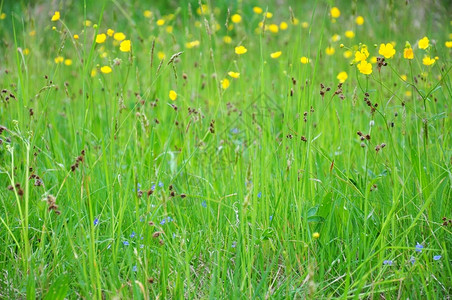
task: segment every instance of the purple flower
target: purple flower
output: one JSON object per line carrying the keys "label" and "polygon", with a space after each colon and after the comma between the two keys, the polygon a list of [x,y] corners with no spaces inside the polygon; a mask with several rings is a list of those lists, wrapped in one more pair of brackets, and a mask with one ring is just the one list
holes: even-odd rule
{"label": "purple flower", "polygon": [[205,208],[207,207],[206,201],[202,201],[201,206]]}
{"label": "purple flower", "polygon": [[129,242],[127,241],[123,241],[123,245],[126,246],[130,245],[129,244]]}
{"label": "purple flower", "polygon": [[134,233],[136,232],[131,232],[133,233],[129,236],[132,238],[134,238],[136,234]]}
{"label": "purple flower", "polygon": [[258,198],[261,198],[262,194],[262,192],[259,192],[257,195]]}
{"label": "purple flower", "polygon": [[154,191],[156,186],[155,185],[154,183],[151,187],[151,191],[152,189]]}
{"label": "purple flower", "polygon": [[95,218],[93,224],[94,222],[94,226],[98,225],[99,221],[99,219],[97,218]]}
{"label": "purple flower", "polygon": [[433,259],[436,261],[440,260],[442,257],[441,255],[436,255],[432,257],[434,258]]}
{"label": "purple flower", "polygon": [[417,243],[418,244],[414,247],[417,249],[414,249],[418,252],[422,252],[422,249],[425,247],[421,244]]}
{"label": "purple flower", "polygon": [[393,265],[393,261],[391,260],[384,260],[383,263],[383,265],[387,265],[392,266]]}

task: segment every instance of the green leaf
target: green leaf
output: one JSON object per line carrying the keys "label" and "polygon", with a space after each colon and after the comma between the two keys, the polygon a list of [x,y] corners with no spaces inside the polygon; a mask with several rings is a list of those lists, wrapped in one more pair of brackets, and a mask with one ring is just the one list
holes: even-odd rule
{"label": "green leaf", "polygon": [[58,300],[63,299],[66,297],[69,287],[69,281],[67,276],[65,275],[61,275],[50,287],[44,299],[45,300]]}

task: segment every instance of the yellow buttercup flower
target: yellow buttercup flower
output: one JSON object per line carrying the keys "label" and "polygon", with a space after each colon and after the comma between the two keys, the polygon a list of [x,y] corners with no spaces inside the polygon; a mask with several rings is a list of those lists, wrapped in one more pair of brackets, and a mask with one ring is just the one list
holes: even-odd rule
{"label": "yellow buttercup flower", "polygon": [[227,44],[230,44],[232,42],[232,38],[229,36],[224,36],[223,38],[223,42]]}
{"label": "yellow buttercup flower", "polygon": [[6,19],[6,13],[1,13],[0,16],[0,20],[2,20]]}
{"label": "yellow buttercup flower", "polygon": [[275,59],[280,57],[282,53],[282,51],[276,51],[278,52],[274,52],[270,54],[271,58]]}
{"label": "yellow buttercup flower", "polygon": [[331,38],[332,41],[335,42],[339,41],[341,39],[340,35],[336,34],[334,34]]}
{"label": "yellow buttercup flower", "polygon": [[143,13],[144,17],[149,18],[153,17],[152,16],[152,12],[149,10],[145,10]]}
{"label": "yellow buttercup flower", "polygon": [[372,56],[370,59],[370,63],[373,64],[377,63],[377,57],[376,56]]}
{"label": "yellow buttercup flower", "polygon": [[107,30],[107,35],[111,37],[113,36],[114,32],[114,30],[110,29]]}
{"label": "yellow buttercup flower", "polygon": [[278,25],[274,24],[270,24],[268,27],[268,30],[273,33],[278,33],[279,29]]}
{"label": "yellow buttercup flower", "polygon": [[80,39],[79,38],[79,35],[78,34],[74,34],[73,38],[76,40]]}
{"label": "yellow buttercup flower", "polygon": [[345,50],[343,54],[344,58],[348,58],[347,59],[351,57],[352,57],[353,54],[351,50]]}
{"label": "yellow buttercup flower", "polygon": [[372,65],[366,61],[364,60],[357,65],[359,71],[363,74],[368,75],[372,73]]}
{"label": "yellow buttercup flower", "polygon": [[106,38],[106,34],[102,33],[103,34],[98,34],[96,37],[96,43],[100,44],[105,42]]}
{"label": "yellow buttercup flower", "polygon": [[396,51],[391,43],[387,43],[385,46],[385,44],[381,44],[379,50],[379,54],[384,56],[387,60],[388,59],[394,56],[396,52]]}
{"label": "yellow buttercup flower", "polygon": [[60,13],[59,11],[55,11],[54,14],[51,19],[52,22],[58,21],[60,18]]}
{"label": "yellow buttercup flower", "polygon": [[120,51],[123,52],[130,52],[131,48],[131,41],[129,40],[125,40],[120,43]]}
{"label": "yellow buttercup flower", "polygon": [[54,60],[56,64],[64,62],[64,58],[61,56],[57,56]]}
{"label": "yellow buttercup flower", "polygon": [[254,7],[253,8],[253,12],[257,14],[261,14],[263,12],[262,8],[256,6]]}
{"label": "yellow buttercup flower", "polygon": [[242,21],[242,17],[238,14],[234,14],[233,16],[232,14],[231,21],[234,23],[240,23]]}
{"label": "yellow buttercup flower", "polygon": [[165,29],[167,33],[172,33],[173,31],[173,26],[167,26]]}
{"label": "yellow buttercup flower", "polygon": [[163,19],[159,19],[159,21],[158,19],[156,23],[157,25],[158,26],[163,26],[165,24],[165,20]]}
{"label": "yellow buttercup flower", "polygon": [[102,73],[107,74],[111,73],[112,71],[111,67],[107,66],[102,66],[100,69]]}
{"label": "yellow buttercup flower", "polygon": [[367,46],[363,45],[365,46],[362,46],[361,50],[355,52],[355,62],[365,61],[369,56],[369,53],[367,49]]}
{"label": "yellow buttercup flower", "polygon": [[267,19],[271,19],[273,15],[271,12],[267,12],[265,15],[265,16]]}
{"label": "yellow buttercup flower", "polygon": [[358,26],[360,26],[364,24],[364,18],[362,16],[358,16],[355,21]]}
{"label": "yellow buttercup flower", "polygon": [[446,47],[448,48],[452,48],[452,41],[446,41],[445,44]]}
{"label": "yellow buttercup flower", "polygon": [[288,24],[287,23],[283,21],[284,22],[281,22],[279,26],[281,30],[286,30],[288,28]]}
{"label": "yellow buttercup flower", "polygon": [[425,36],[425,37],[420,40],[419,40],[418,44],[420,49],[427,49],[429,45],[429,41],[428,37]]}
{"label": "yellow buttercup flower", "polygon": [[302,28],[307,29],[309,27],[309,23],[307,22],[302,22],[301,26]]}
{"label": "yellow buttercup flower", "polygon": [[348,77],[348,74],[344,71],[340,72],[337,76],[337,79],[342,83],[346,81]]}
{"label": "yellow buttercup flower", "polygon": [[339,18],[339,17],[341,14],[340,10],[336,7],[332,7],[334,8],[331,8],[330,13],[333,18]]}
{"label": "yellow buttercup flower", "polygon": [[424,65],[429,66],[434,64],[435,63],[435,59],[430,57],[431,56],[424,56],[423,60],[422,61]]}
{"label": "yellow buttercup flower", "polygon": [[309,62],[309,58],[304,56],[302,58],[301,56],[300,62],[303,64],[308,64]]}
{"label": "yellow buttercup flower", "polygon": [[320,236],[321,235],[317,232],[314,232],[312,236],[314,239],[318,239]]}
{"label": "yellow buttercup flower", "polygon": [[221,85],[222,89],[225,89],[223,90],[227,89],[230,85],[230,81],[226,78],[222,80],[221,81]]}
{"label": "yellow buttercup flower", "polygon": [[325,53],[330,56],[334,54],[335,53],[335,49],[332,47],[328,47],[325,49]]}
{"label": "yellow buttercup flower", "polygon": [[400,76],[403,81],[407,81],[407,75],[402,74],[401,76]]}
{"label": "yellow buttercup flower", "polygon": [[410,60],[414,58],[414,54],[412,48],[410,47],[406,48],[405,47],[403,57],[406,59],[410,59]]}
{"label": "yellow buttercup flower", "polygon": [[241,73],[237,72],[230,71],[229,73],[228,71],[228,75],[231,77],[236,79],[239,78],[240,74]]}
{"label": "yellow buttercup flower", "polygon": [[72,65],[72,59],[65,59],[64,62],[65,65],[68,66]]}
{"label": "yellow buttercup flower", "polygon": [[90,27],[92,24],[93,23],[89,20],[85,20],[83,24],[87,27]]}
{"label": "yellow buttercup flower", "polygon": [[349,30],[345,32],[345,36],[350,39],[355,37],[355,33],[353,31]]}
{"label": "yellow buttercup flower", "polygon": [[125,39],[126,37],[124,33],[120,32],[115,32],[113,38],[117,41],[121,41]]}
{"label": "yellow buttercup flower", "polygon": [[184,45],[189,49],[194,48],[194,47],[198,47],[200,44],[199,40],[195,40],[195,41],[188,42]]}
{"label": "yellow buttercup flower", "polygon": [[235,53],[239,55],[245,54],[247,51],[247,49],[243,46],[237,46],[239,47],[235,47]]}
{"label": "yellow buttercup flower", "polygon": [[157,54],[159,60],[161,60],[165,59],[166,56],[164,52],[161,51],[160,50]]}
{"label": "yellow buttercup flower", "polygon": [[177,98],[177,94],[174,90],[170,90],[169,93],[169,98],[173,101],[175,101]]}

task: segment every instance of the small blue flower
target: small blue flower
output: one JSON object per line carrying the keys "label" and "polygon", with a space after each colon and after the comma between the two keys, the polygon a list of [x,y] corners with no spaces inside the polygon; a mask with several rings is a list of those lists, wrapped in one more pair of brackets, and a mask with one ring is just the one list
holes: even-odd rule
{"label": "small blue flower", "polygon": [[133,266],[132,270],[133,272],[137,272],[137,266],[135,266],[137,265]]}
{"label": "small blue flower", "polygon": [[159,182],[158,186],[159,184],[159,187],[164,187],[164,186],[163,182]]}
{"label": "small blue flower", "polygon": [[410,259],[411,264],[413,264],[414,266],[415,260],[415,259],[412,255]]}
{"label": "small blue flower", "polygon": [[163,219],[160,223],[160,225],[164,225],[166,223],[166,219]]}
{"label": "small blue flower", "polygon": [[273,215],[270,215],[269,219],[270,219],[271,222],[273,218]]}
{"label": "small blue flower", "polygon": [[123,245],[126,246],[130,245],[129,244],[129,242],[127,241],[123,241]]}
{"label": "small blue flower", "polygon": [[95,218],[93,224],[94,222],[94,226],[98,225],[99,221],[99,219],[97,218]]}
{"label": "small blue flower", "polygon": [[415,247],[417,252],[422,252],[422,249],[425,247],[421,244],[417,243],[417,245]]}
{"label": "small blue flower", "polygon": [[231,247],[234,248],[235,248],[237,243],[235,242],[237,241],[233,241]]}
{"label": "small blue flower", "polygon": [[137,191],[140,191],[141,185],[140,183],[137,183]]}
{"label": "small blue flower", "polygon": [[437,261],[441,259],[443,257],[440,255],[436,255],[432,258],[436,261]]}
{"label": "small blue flower", "polygon": [[202,201],[201,206],[205,208],[207,207],[207,205],[206,201]]}
{"label": "small blue flower", "polygon": [[232,130],[231,128],[231,133],[236,134],[239,132],[238,128],[233,128]]}
{"label": "small blue flower", "polygon": [[107,247],[107,249],[110,249],[111,248],[111,244],[110,243]]}
{"label": "small blue flower", "polygon": [[155,185],[154,183],[151,187],[151,190],[154,191],[156,186]]}
{"label": "small blue flower", "polygon": [[393,265],[393,261],[391,260],[385,260],[384,259],[383,264],[386,265],[392,266]]}
{"label": "small blue flower", "polygon": [[141,243],[140,248],[144,248],[144,244],[142,244]]}
{"label": "small blue flower", "polygon": [[262,194],[262,192],[259,192],[257,195],[258,198],[261,198]]}
{"label": "small blue flower", "polygon": [[134,238],[136,234],[135,234],[134,230],[130,236],[132,238]]}

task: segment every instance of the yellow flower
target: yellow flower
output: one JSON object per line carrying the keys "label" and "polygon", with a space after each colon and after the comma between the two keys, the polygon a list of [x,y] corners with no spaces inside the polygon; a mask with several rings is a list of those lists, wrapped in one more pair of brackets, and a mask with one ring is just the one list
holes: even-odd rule
{"label": "yellow flower", "polygon": [[199,6],[197,9],[197,14],[199,15],[204,14],[208,14],[209,12],[209,8],[206,4],[202,4],[200,8]]}
{"label": "yellow flower", "polygon": [[420,40],[419,40],[418,44],[420,49],[427,49],[427,48],[429,45],[429,41],[428,37],[425,36],[425,37]]}
{"label": "yellow flower", "polygon": [[356,51],[355,54],[355,62],[365,61],[369,56],[369,53],[367,49],[367,46],[364,45],[361,49],[360,51]]}
{"label": "yellow flower", "polygon": [[70,59],[65,59],[64,62],[65,65],[68,66],[72,65],[72,60]]}
{"label": "yellow flower", "polygon": [[384,56],[387,60],[388,59],[394,56],[396,52],[392,44],[390,43],[385,44],[381,44],[379,50],[379,54]]}
{"label": "yellow flower", "polygon": [[377,63],[377,57],[376,56],[372,56],[370,59],[370,63],[373,64]]}
{"label": "yellow flower", "polygon": [[110,29],[107,30],[107,35],[111,37],[113,36],[114,32],[114,30]]}
{"label": "yellow flower", "polygon": [[336,42],[340,40],[341,39],[340,35],[336,34],[334,34],[331,39],[333,42]]}
{"label": "yellow flower", "polygon": [[160,51],[157,53],[157,55],[159,59],[160,60],[166,59],[165,58],[166,56],[164,52]]}
{"label": "yellow flower", "polygon": [[54,60],[56,64],[61,63],[65,60],[64,59],[62,56],[57,56]]}
{"label": "yellow flower", "polygon": [[173,26],[167,26],[165,29],[167,33],[172,33],[173,31]]}
{"label": "yellow flower", "polygon": [[273,15],[271,12],[267,12],[265,15],[266,19],[271,19]]}
{"label": "yellow flower", "polygon": [[348,77],[348,74],[344,71],[340,72],[337,76],[337,79],[342,83],[346,81]]}
{"label": "yellow flower", "polygon": [[357,65],[357,66],[360,72],[361,73],[367,75],[371,74],[372,72],[372,65],[366,61],[364,60]]}
{"label": "yellow flower", "polygon": [[0,16],[0,20],[4,20],[6,18],[6,14],[5,13],[1,13]]}
{"label": "yellow flower", "polygon": [[196,47],[198,47],[200,44],[199,40],[194,40],[196,41],[187,42],[185,46],[189,49]]}
{"label": "yellow flower", "polygon": [[231,19],[233,23],[240,23],[242,19],[242,18],[239,14],[236,14],[232,15]]}
{"label": "yellow flower", "polygon": [[232,42],[232,38],[229,36],[224,36],[223,38],[223,42],[227,44],[230,44]]}
{"label": "yellow flower", "polygon": [[282,53],[282,51],[278,51],[270,54],[271,58],[275,59],[280,57]]}
{"label": "yellow flower", "polygon": [[113,36],[116,41],[121,41],[125,39],[126,38],[125,34],[121,32],[114,33],[114,36]]}
{"label": "yellow flower", "polygon": [[278,33],[279,29],[278,25],[274,24],[270,24],[268,27],[268,30],[273,33]]}
{"label": "yellow flower", "polygon": [[347,59],[351,57],[352,57],[353,54],[351,50],[346,50],[343,54],[344,58],[348,58]]}
{"label": "yellow flower", "polygon": [[93,23],[89,20],[85,20],[84,23],[84,24],[86,27],[90,27],[92,24]]}
{"label": "yellow flower", "polygon": [[339,9],[337,7],[333,7],[332,9],[331,7],[330,13],[333,18],[337,18],[339,17],[341,13]]}
{"label": "yellow flower", "polygon": [[120,51],[125,52],[130,52],[131,48],[131,41],[129,40],[125,40],[120,43]]}
{"label": "yellow flower", "polygon": [[429,56],[424,56],[424,57],[422,61],[424,65],[429,66],[434,64],[435,63],[435,59],[433,57],[433,59]]}
{"label": "yellow flower", "polygon": [[221,85],[222,89],[226,90],[230,85],[230,81],[226,78],[222,80],[221,81]]}
{"label": "yellow flower", "polygon": [[56,27],[54,26],[52,26],[52,30],[56,30]]}
{"label": "yellow flower", "polygon": [[153,17],[152,16],[152,12],[149,10],[145,10],[143,13],[144,17],[149,18]]}
{"label": "yellow flower", "polygon": [[100,69],[102,73],[107,74],[111,73],[112,71],[111,67],[107,66],[102,66]]}
{"label": "yellow flower", "polygon": [[91,78],[92,77],[96,76],[97,72],[97,71],[94,67],[91,71],[90,76],[91,74]]}
{"label": "yellow flower", "polygon": [[106,34],[102,33],[103,34],[98,34],[96,37],[96,43],[100,44],[105,42],[106,38]]}
{"label": "yellow flower", "polygon": [[414,54],[412,48],[410,47],[406,48],[405,47],[403,57],[406,59],[410,59],[410,60],[414,58]]}
{"label": "yellow flower", "polygon": [[156,24],[159,26],[163,26],[165,24],[165,20],[164,19],[161,19],[157,20]]}
{"label": "yellow flower", "polygon": [[294,25],[298,25],[299,23],[299,19],[294,17],[295,18],[291,18],[291,23]]}
{"label": "yellow flower", "polygon": [[241,73],[237,72],[230,71],[229,73],[228,71],[228,75],[231,77],[236,79],[239,78],[240,74]]}
{"label": "yellow flower", "polygon": [[78,34],[74,34],[73,38],[76,40],[80,39],[79,38],[79,35]]}
{"label": "yellow flower", "polygon": [[53,17],[52,15],[51,21],[52,21],[54,22],[59,20],[60,18],[60,13],[59,11],[55,11]]}
{"label": "yellow flower", "polygon": [[254,7],[253,8],[254,13],[259,14],[261,14],[263,12],[262,8],[256,6]]}
{"label": "yellow flower", "polygon": [[34,37],[36,34],[36,30],[33,30],[29,32],[29,36]]}
{"label": "yellow flower", "polygon": [[411,97],[412,93],[412,92],[408,90],[407,91],[406,90],[404,94],[407,98]]}
{"label": "yellow flower", "polygon": [[321,235],[317,232],[314,232],[312,236],[314,239],[318,239],[320,236]]}
{"label": "yellow flower", "polygon": [[349,30],[345,32],[345,36],[350,39],[355,37],[355,33],[353,31]]}
{"label": "yellow flower", "polygon": [[403,81],[407,81],[407,75],[402,74],[401,77],[401,78]]}
{"label": "yellow flower", "polygon": [[307,29],[309,27],[309,23],[307,22],[302,22],[301,26],[303,27],[301,28]]}
{"label": "yellow flower", "polygon": [[279,25],[281,30],[286,30],[288,28],[288,24],[287,23],[283,21],[284,22],[279,23],[281,24]]}
{"label": "yellow flower", "polygon": [[335,53],[335,49],[332,47],[327,47],[325,51],[327,55],[331,55],[330,56],[334,54]]}
{"label": "yellow flower", "polygon": [[300,62],[303,64],[308,64],[309,62],[309,58],[304,56],[302,58],[301,56]]}
{"label": "yellow flower", "polygon": [[177,94],[174,90],[170,90],[169,93],[169,98],[173,101],[175,101],[177,98]]}
{"label": "yellow flower", "polygon": [[452,48],[452,41],[446,41],[445,44],[446,47],[448,48]]}
{"label": "yellow flower", "polygon": [[235,47],[235,53],[239,55],[244,54],[248,51],[247,50],[244,46],[237,46],[239,47]]}
{"label": "yellow flower", "polygon": [[28,55],[30,52],[29,48],[25,48],[23,51],[24,56],[25,55]]}
{"label": "yellow flower", "polygon": [[362,16],[358,16],[355,21],[358,26],[359,26],[363,25],[364,21],[364,18]]}
{"label": "yellow flower", "polygon": [[107,52],[103,52],[100,56],[103,58],[105,58],[109,55],[108,54]]}

